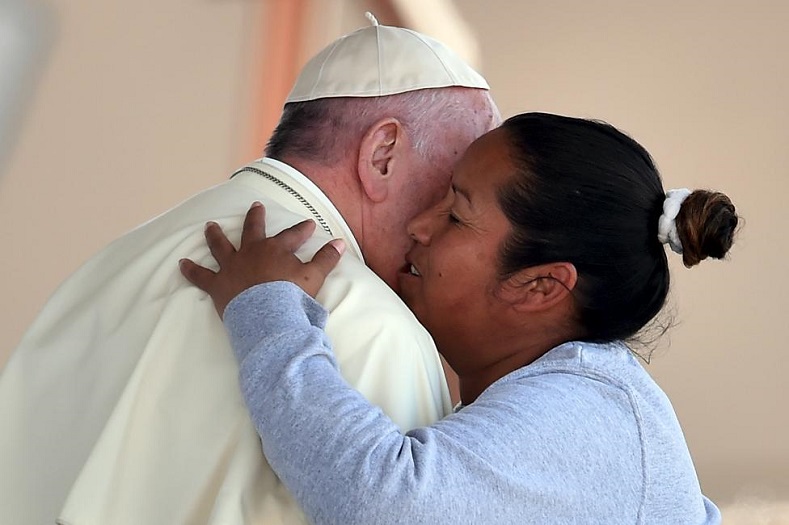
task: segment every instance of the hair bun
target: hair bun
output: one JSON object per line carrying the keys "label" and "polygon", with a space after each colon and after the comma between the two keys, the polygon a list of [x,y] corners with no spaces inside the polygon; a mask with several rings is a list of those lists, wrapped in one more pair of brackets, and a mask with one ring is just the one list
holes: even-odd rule
{"label": "hair bun", "polygon": [[721,260],[732,246],[735,232],[739,221],[735,208],[730,199],[723,193],[704,190],[695,190],[684,201],[676,218],[676,225],[683,249],[683,264],[689,268],[709,257]]}

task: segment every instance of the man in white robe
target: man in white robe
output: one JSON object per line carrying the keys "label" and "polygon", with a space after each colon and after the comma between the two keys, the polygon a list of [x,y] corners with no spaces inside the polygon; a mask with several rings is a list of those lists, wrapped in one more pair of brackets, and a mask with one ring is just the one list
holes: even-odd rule
{"label": "man in white robe", "polygon": [[239,240],[242,218],[253,201],[265,203],[269,235],[305,219],[314,219],[319,232],[299,253],[308,258],[328,239],[342,237],[349,248],[318,297],[331,312],[327,328],[346,379],[405,429],[430,424],[451,410],[441,363],[429,336],[391,290],[409,244],[404,224],[446,192],[453,162],[473,140],[499,122],[485,81],[442,44],[410,30],[374,25],[337,40],[309,62],[298,79],[264,157],[239,170],[230,180],[195,196],[110,244],[61,285],[22,339],[0,376],[0,522],[12,524],[62,523],[70,525],[287,524],[304,522],[303,516],[267,465],[238,389],[237,368],[223,328],[208,298],[179,275],[178,260],[186,257],[205,265],[213,262],[202,238],[205,221],[217,221],[234,241]]}

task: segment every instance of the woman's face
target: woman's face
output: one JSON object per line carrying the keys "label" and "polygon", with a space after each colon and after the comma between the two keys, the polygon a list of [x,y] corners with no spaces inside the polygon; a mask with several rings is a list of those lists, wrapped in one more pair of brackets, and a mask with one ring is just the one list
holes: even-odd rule
{"label": "woman's face", "polygon": [[409,264],[399,275],[400,290],[404,300],[430,332],[442,354],[459,374],[470,366],[479,366],[485,355],[472,356],[474,349],[495,339],[496,331],[495,319],[500,303],[495,294],[499,285],[498,272],[499,247],[510,231],[510,224],[498,205],[497,190],[512,177],[513,169],[505,130],[497,129],[481,137],[471,145],[456,166],[449,192],[441,202],[414,218],[408,226],[409,235],[417,242],[406,257]]}

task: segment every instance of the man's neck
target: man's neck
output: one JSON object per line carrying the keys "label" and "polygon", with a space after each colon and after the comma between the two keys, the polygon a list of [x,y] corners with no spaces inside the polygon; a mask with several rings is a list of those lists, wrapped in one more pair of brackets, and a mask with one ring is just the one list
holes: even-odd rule
{"label": "man's neck", "polygon": [[284,155],[281,159],[276,159],[289,165],[300,172],[317,186],[335,206],[347,224],[356,239],[360,243],[363,236],[362,223],[361,203],[363,196],[358,180],[354,172],[348,166],[339,164],[330,166],[320,163],[293,156]]}

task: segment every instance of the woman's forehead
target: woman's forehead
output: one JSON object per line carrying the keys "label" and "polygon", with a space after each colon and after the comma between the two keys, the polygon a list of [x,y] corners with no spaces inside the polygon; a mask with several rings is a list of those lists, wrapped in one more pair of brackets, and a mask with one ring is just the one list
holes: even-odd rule
{"label": "woman's forehead", "polygon": [[452,185],[458,192],[470,194],[486,186],[498,186],[511,176],[514,168],[510,151],[511,145],[505,129],[497,128],[476,140],[468,149],[455,167],[452,178]]}

